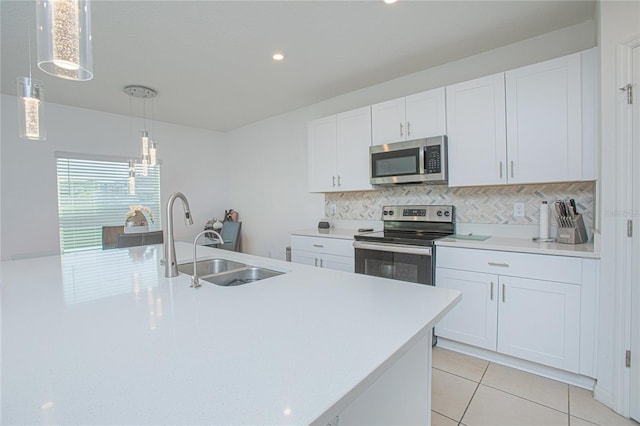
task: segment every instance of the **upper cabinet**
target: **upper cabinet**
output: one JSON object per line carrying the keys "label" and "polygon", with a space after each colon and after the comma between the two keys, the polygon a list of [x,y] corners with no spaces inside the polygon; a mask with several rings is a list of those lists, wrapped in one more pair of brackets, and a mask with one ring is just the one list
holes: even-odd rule
{"label": "upper cabinet", "polygon": [[446,88],[449,147],[450,186],[464,186],[595,180],[594,107],[594,50],[589,50],[479,79],[450,86]]}
{"label": "upper cabinet", "polygon": [[371,105],[372,121],[372,133],[373,145],[377,145],[421,138],[444,135],[446,131],[445,106],[445,91],[443,87],[409,96]]}
{"label": "upper cabinet", "polygon": [[507,161],[506,154],[505,101],[504,73],[498,74],[446,87],[447,104],[449,175],[449,186],[494,185],[506,183],[506,173],[504,168]]}
{"label": "upper cabinet", "polygon": [[372,189],[369,179],[369,148],[371,144],[371,107],[365,107],[312,121],[308,125],[308,154],[309,192],[328,192],[368,190]]}

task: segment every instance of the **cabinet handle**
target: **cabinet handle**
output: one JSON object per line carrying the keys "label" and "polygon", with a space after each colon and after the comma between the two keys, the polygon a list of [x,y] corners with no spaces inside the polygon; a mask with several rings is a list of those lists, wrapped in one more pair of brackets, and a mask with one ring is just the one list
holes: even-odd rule
{"label": "cabinet handle", "polygon": [[313,244],[313,247],[321,248],[325,247],[321,244]]}
{"label": "cabinet handle", "polygon": [[401,123],[399,124],[400,128],[400,137],[403,137],[403,124]]}
{"label": "cabinet handle", "polygon": [[335,184],[335,176],[332,176],[332,187],[333,187],[337,186]]}
{"label": "cabinet handle", "polygon": [[502,302],[505,303],[505,298],[506,288],[505,284],[502,284]]}
{"label": "cabinet handle", "polygon": [[318,259],[316,258],[314,258],[314,266],[318,267],[316,266],[318,266],[317,262],[318,264]]}
{"label": "cabinet handle", "polygon": [[511,178],[514,178],[514,163],[512,159],[510,163],[511,167]]}
{"label": "cabinet handle", "polygon": [[320,267],[323,268],[323,259],[320,259]]}
{"label": "cabinet handle", "polygon": [[499,174],[501,180],[503,177],[503,164],[501,160],[499,163]]}
{"label": "cabinet handle", "polygon": [[340,187],[341,185],[341,178],[338,174],[337,179],[337,181],[338,185],[336,186]]}
{"label": "cabinet handle", "polygon": [[492,301],[494,297],[494,284],[492,281],[490,284],[491,288],[490,286],[490,300]]}
{"label": "cabinet handle", "polygon": [[488,265],[491,266],[508,267],[509,267],[509,264],[505,263],[493,262],[488,262]]}
{"label": "cabinet handle", "polygon": [[411,135],[410,122],[407,121],[407,136],[410,136]]}

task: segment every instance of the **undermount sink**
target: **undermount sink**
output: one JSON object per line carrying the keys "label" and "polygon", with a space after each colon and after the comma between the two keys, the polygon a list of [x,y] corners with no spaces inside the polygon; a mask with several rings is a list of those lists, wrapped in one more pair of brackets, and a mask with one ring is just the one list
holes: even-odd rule
{"label": "undermount sink", "polygon": [[222,286],[236,286],[276,276],[283,274],[283,272],[275,271],[264,268],[248,266],[242,269],[214,275],[201,277],[201,279],[214,284]]}
{"label": "undermount sink", "polygon": [[[283,274],[283,272],[247,265],[242,263],[223,259],[211,259],[198,261],[196,266],[198,279],[222,286],[236,286],[272,277]],[[193,275],[193,262],[178,264],[178,271],[188,275]]]}
{"label": "undermount sink", "polygon": [[[209,275],[222,273],[240,269],[246,267],[247,265],[237,262],[224,259],[211,259],[207,260],[202,260],[197,262],[197,275],[201,277]],[[194,275],[193,266],[193,262],[187,262],[189,263],[178,264],[178,271],[185,274],[190,275]]]}

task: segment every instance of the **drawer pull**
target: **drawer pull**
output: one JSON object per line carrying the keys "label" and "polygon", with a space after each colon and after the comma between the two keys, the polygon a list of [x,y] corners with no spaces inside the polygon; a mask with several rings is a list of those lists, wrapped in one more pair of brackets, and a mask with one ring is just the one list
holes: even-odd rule
{"label": "drawer pull", "polygon": [[509,264],[505,263],[493,262],[488,262],[488,265],[491,266],[508,267],[509,267]]}
{"label": "drawer pull", "polygon": [[321,244],[313,244],[313,247],[321,248],[325,247]]}

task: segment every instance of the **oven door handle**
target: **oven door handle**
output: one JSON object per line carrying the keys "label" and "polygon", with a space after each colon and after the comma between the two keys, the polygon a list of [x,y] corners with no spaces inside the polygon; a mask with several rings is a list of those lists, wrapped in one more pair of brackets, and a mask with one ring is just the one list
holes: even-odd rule
{"label": "oven door handle", "polygon": [[384,243],[375,243],[356,241],[353,243],[354,249],[361,249],[399,253],[420,255],[427,256],[432,256],[432,247],[419,246],[413,245],[403,245]]}

